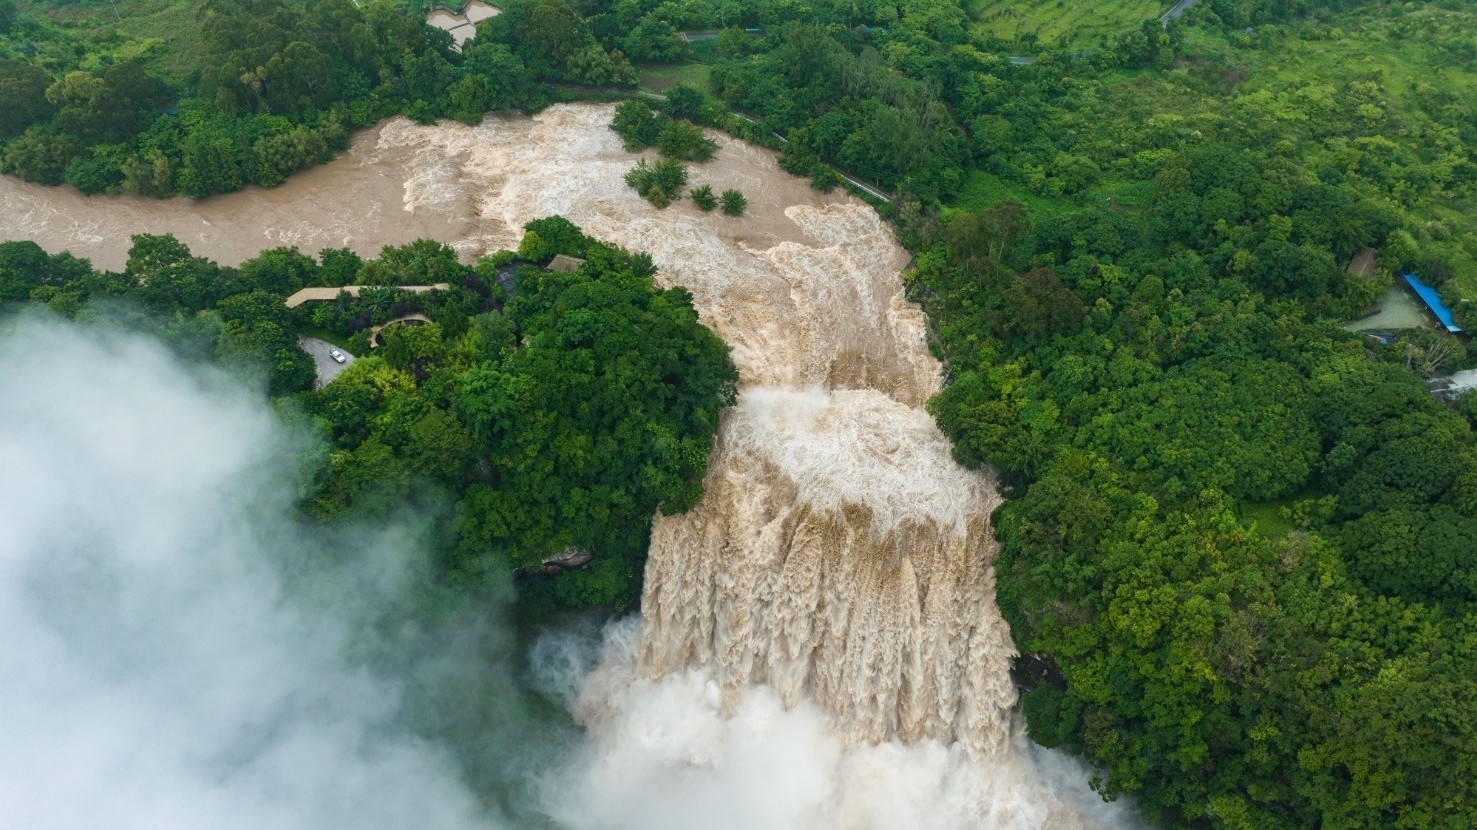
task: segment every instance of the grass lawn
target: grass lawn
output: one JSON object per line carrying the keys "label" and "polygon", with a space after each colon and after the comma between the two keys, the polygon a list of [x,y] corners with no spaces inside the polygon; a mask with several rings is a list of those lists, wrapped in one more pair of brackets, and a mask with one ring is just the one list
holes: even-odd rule
{"label": "grass lawn", "polygon": [[1079,206],[1071,199],[1043,197],[1031,191],[1023,183],[1007,181],[991,173],[976,169],[970,171],[969,176],[959,194],[946,208],[977,213],[1001,201],[1013,200],[1024,205],[1033,220],[1058,214],[1075,209]]}
{"label": "grass lawn", "polygon": [[709,91],[710,66],[702,63],[688,63],[679,65],[657,64],[642,65],[638,70],[640,85],[643,90],[660,93],[679,83],[685,83],[705,92]]}
{"label": "grass lawn", "polygon": [[1039,48],[1092,47],[1102,36],[1138,29],[1145,20],[1156,18],[1174,4],[1153,0],[969,0],[968,9],[977,29],[983,33],[1009,41],[1019,42],[1034,35]]}
{"label": "grass lawn", "polygon": [[1297,497],[1288,497],[1270,502],[1249,504],[1244,504],[1240,511],[1242,521],[1261,535],[1270,539],[1279,539],[1285,536],[1296,527],[1292,519],[1282,515],[1282,510],[1297,501]]}

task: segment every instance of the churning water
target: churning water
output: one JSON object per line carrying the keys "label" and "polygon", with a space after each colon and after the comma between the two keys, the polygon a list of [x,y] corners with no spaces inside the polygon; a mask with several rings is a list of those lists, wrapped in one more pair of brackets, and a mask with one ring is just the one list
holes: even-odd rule
{"label": "churning water", "polygon": [[883,828],[1076,828],[1126,824],[1126,810],[1102,804],[1086,786],[1087,770],[1028,744],[1015,717],[1011,637],[995,604],[991,512],[1000,502],[992,475],[962,470],[922,405],[940,386],[941,368],[926,348],[924,316],[903,294],[904,251],[874,211],[848,195],[821,195],[779,169],[770,153],[721,136],[717,159],[690,169],[691,184],[745,191],[751,207],[742,219],[702,213],[685,200],[658,212],[621,181],[634,160],[609,128],[610,106],[561,105],[532,118],[490,118],[478,127],[448,124],[425,128],[397,119],[358,136],[344,157],[281,186],[203,200],[85,199],[73,193],[0,180],[0,238],[28,238],[120,267],[132,232],[173,232],[199,253],[233,264],[270,245],[347,246],[364,253],[424,236],[451,243],[467,258],[516,244],[523,222],[553,214],[566,216],[594,236],[653,254],[663,283],[688,287],[704,322],[730,344],[742,379],[739,403],[723,417],[701,504],[688,514],[655,520],[641,618],[609,630],[597,668],[582,677],[570,705],[591,732],[582,757],[558,777],[564,794],[549,812],[564,824],[581,827]]}

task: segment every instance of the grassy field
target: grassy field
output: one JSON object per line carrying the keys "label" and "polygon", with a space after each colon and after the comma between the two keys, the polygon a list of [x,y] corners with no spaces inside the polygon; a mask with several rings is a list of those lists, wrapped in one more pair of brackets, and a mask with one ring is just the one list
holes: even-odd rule
{"label": "grassy field", "polygon": [[[115,0],[89,0],[68,4],[58,4],[33,0],[17,0],[18,10],[45,18],[96,48],[107,46],[126,56],[140,57],[160,74],[177,83],[185,82],[202,61],[202,50],[196,18],[197,4],[180,0]],[[86,55],[77,55],[77,65],[64,68],[88,68]]]}
{"label": "grassy field", "polygon": [[1078,208],[1073,200],[1040,196],[1021,183],[1005,180],[993,174],[976,169],[972,170],[956,198],[949,204],[948,208],[970,212],[980,212],[1001,201],[1015,201],[1024,205],[1034,221]]}
{"label": "grassy field", "polygon": [[1145,20],[1158,17],[1173,4],[1157,0],[971,0],[969,10],[977,28],[984,33],[1020,44],[1034,35],[1037,48],[1089,47],[1095,45],[1101,36],[1139,28]]}
{"label": "grassy field", "polygon": [[660,93],[679,83],[685,83],[704,91],[709,90],[710,65],[699,63],[690,63],[678,65],[664,65],[654,64],[641,66],[638,71],[641,88],[648,91]]}
{"label": "grassy field", "polygon": [[1283,515],[1283,510],[1292,507],[1299,498],[1287,497],[1272,502],[1244,504],[1240,511],[1240,517],[1245,525],[1265,537],[1271,539],[1280,539],[1296,528],[1296,524],[1291,517]]}

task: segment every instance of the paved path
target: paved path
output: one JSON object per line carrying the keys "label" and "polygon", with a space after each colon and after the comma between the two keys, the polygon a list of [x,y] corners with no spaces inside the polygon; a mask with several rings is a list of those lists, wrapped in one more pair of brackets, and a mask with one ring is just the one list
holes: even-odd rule
{"label": "paved path", "polygon": [[297,338],[299,346],[313,358],[317,376],[315,387],[321,389],[357,360],[354,356],[341,349],[346,358],[345,363],[337,363],[329,354],[329,349],[336,348],[332,343],[316,338],[301,335]]}
{"label": "paved path", "polygon": [[[314,301],[330,301],[336,299],[340,292],[346,292],[353,296],[357,297],[365,286],[352,285],[339,287],[313,287],[301,289],[288,297],[284,304],[289,308],[295,308],[307,302]],[[450,286],[447,282],[431,285],[414,285],[396,286],[395,289],[420,293],[434,290],[443,291],[449,290]]]}
{"label": "paved path", "polygon": [[379,347],[378,337],[381,330],[391,325],[411,321],[415,321],[425,323],[433,322],[428,317],[421,313],[417,312],[392,319],[371,329],[370,342],[371,349]]}

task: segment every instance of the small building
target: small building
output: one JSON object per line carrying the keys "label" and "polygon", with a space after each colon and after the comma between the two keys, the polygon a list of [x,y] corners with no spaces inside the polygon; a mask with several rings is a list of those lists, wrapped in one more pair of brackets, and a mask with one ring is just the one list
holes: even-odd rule
{"label": "small building", "polygon": [[575,273],[586,260],[562,254],[557,254],[549,263],[546,267],[551,271],[557,271],[567,273]]}
{"label": "small building", "polygon": [[1415,293],[1427,306],[1437,319],[1441,326],[1451,333],[1459,333],[1464,330],[1456,324],[1452,311],[1440,299],[1435,289],[1424,284],[1414,274],[1402,274],[1403,278]]}

